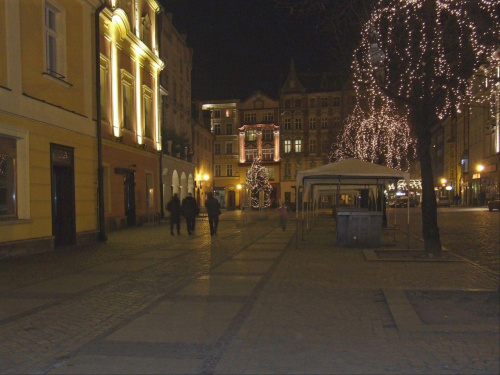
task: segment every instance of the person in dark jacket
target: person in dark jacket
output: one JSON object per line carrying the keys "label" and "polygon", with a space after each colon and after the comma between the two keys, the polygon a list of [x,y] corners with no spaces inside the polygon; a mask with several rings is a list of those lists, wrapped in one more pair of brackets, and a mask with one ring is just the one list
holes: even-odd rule
{"label": "person in dark jacket", "polygon": [[216,236],[219,222],[219,215],[221,214],[219,201],[213,196],[211,192],[207,194],[207,199],[205,202],[205,206],[207,210],[210,228],[210,232],[213,237],[215,234]]}
{"label": "person in dark jacket", "polygon": [[188,193],[186,197],[183,200],[181,206],[181,214],[185,217],[186,221],[187,229],[189,235],[194,235],[195,227],[195,219],[199,214],[199,208],[196,200],[192,197],[192,193]]}
{"label": "person in dark jacket", "polygon": [[177,230],[177,234],[180,235],[180,226],[181,208],[181,204],[177,194],[174,194],[170,201],[168,203],[166,208],[170,213],[170,225],[171,235],[174,235],[174,226],[176,226]]}

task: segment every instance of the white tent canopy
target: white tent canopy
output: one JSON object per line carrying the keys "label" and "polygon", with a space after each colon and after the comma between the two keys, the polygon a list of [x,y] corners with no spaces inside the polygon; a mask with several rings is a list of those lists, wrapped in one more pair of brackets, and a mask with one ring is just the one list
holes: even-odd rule
{"label": "white tent canopy", "polygon": [[[312,188],[326,190],[330,187],[336,189],[340,186],[341,189],[348,189],[352,190],[355,186],[372,186],[392,182],[399,179],[405,179],[409,184],[409,173],[353,158],[351,158],[328,164],[313,169],[302,171],[297,173],[296,184],[296,189],[302,188],[302,194],[303,202],[308,202],[310,197],[314,197],[311,193]],[[296,194],[297,200],[298,203],[298,194]]]}
{"label": "white tent canopy", "polygon": [[[331,194],[349,193],[361,189],[369,189],[372,196],[376,196],[377,189],[383,185],[403,179],[409,184],[409,173],[353,158],[339,161],[308,170],[298,172],[296,179],[296,207],[299,208],[299,194],[302,193],[302,201],[303,207],[307,201],[307,211],[314,210],[321,196]],[[408,226],[409,224],[409,204],[408,206]],[[304,217],[304,206],[302,212],[302,217]]]}

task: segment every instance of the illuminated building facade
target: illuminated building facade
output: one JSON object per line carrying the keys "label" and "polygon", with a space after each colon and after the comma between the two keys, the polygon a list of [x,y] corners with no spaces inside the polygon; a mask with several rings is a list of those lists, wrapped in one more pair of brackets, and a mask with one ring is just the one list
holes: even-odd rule
{"label": "illuminated building facade", "polygon": [[157,16],[161,9],[157,0],[106,0],[104,9],[100,12],[99,23],[100,67],[100,96],[104,198],[105,222],[107,231],[129,226],[133,226],[156,220],[160,211],[159,172],[161,141],[159,114],[159,75],[164,65],[159,56],[159,49],[157,37]]}
{"label": "illuminated building facade", "polygon": [[93,80],[93,24],[95,9],[100,5],[100,1],[82,0],[0,0],[0,257],[48,251],[60,246],[85,244],[96,240],[98,227],[97,202],[97,151]]}
{"label": "illuminated building facade", "polygon": [[[268,179],[273,189],[270,194],[271,207],[277,206],[280,193],[280,128],[278,124],[279,114],[279,101],[271,98],[261,92],[257,92],[239,103],[239,119],[240,127],[238,128],[239,156],[238,154],[241,181],[237,182],[241,185],[245,183],[247,170],[251,167],[254,158],[259,157],[263,166],[266,170]],[[248,206],[248,201],[244,203]]]}

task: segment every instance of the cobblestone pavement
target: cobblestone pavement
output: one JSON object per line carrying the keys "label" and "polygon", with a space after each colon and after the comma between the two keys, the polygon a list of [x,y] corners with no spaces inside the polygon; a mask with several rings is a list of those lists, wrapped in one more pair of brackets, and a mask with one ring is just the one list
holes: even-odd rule
{"label": "cobblestone pavement", "polygon": [[[497,211],[489,212],[486,206],[482,207],[459,207],[453,206],[449,208],[443,207],[438,207],[438,222],[442,244],[445,247],[466,258],[492,270],[497,273],[500,272],[500,212]],[[422,229],[421,208],[411,208],[411,233],[416,236],[422,237]],[[397,209],[399,223],[406,222],[404,219],[406,209]],[[389,216],[393,214],[394,210],[390,210]]]}
{"label": "cobblestone pavement", "polygon": [[[0,261],[0,374],[42,373],[65,374],[155,373],[254,374],[495,374],[499,373],[498,275],[451,254],[439,259],[397,258],[404,251],[421,253],[422,243],[414,237],[407,237],[398,232],[384,231],[382,246],[376,249],[344,248],[335,245],[335,224],[331,216],[318,217],[307,231],[293,219],[285,231],[278,227],[276,212],[259,213],[223,212],[218,235],[210,237],[207,220],[198,220],[195,236],[171,236],[166,223],[110,233],[107,243],[80,249],[67,249],[20,259]],[[447,320],[447,311],[453,307],[453,319]]]}

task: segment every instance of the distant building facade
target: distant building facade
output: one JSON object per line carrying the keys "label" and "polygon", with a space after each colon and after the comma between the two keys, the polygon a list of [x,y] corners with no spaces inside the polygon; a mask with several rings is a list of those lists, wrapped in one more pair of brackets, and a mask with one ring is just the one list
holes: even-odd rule
{"label": "distant building facade", "polygon": [[342,125],[347,116],[351,114],[355,101],[354,91],[347,83],[339,82],[330,73],[314,74],[297,74],[292,60],[288,75],[280,90],[280,114],[279,123],[281,131],[281,145],[280,149],[281,157],[281,189],[280,200],[289,204],[295,202],[295,184],[297,172],[330,163],[328,156],[332,145],[336,140],[342,129]]}
{"label": "distant building facade", "polygon": [[160,90],[161,94],[160,109],[160,115],[162,143],[161,174],[161,188],[162,210],[164,216],[165,206],[175,193],[182,200],[188,193],[195,194],[195,165],[193,161],[194,149],[193,145],[194,137],[194,127],[191,109],[191,78],[193,51],[187,44],[185,35],[180,34],[172,23],[173,16],[169,13],[163,13],[160,18],[159,34],[160,56],[166,65],[160,74]]}
{"label": "distant building facade", "polygon": [[[433,128],[432,149],[434,179],[434,184],[437,195],[444,195],[450,198],[458,196],[458,205],[485,205],[488,199],[500,193],[500,132],[498,106],[499,101],[498,96],[499,80],[498,73],[495,68],[493,76],[486,79],[487,73],[483,70],[487,67],[482,67],[471,79],[475,101],[467,105],[463,105],[459,112],[447,117]],[[491,100],[497,104],[492,105]]]}
{"label": "distant building facade", "polygon": [[201,102],[197,101],[193,101],[192,107],[193,129],[193,149],[194,151],[193,160],[195,167],[195,197],[199,205],[203,207],[204,203],[207,198],[207,193],[212,191],[211,175],[213,179],[213,146],[215,137],[210,130],[211,124],[210,112],[203,111]]}
{"label": "distant building facade", "polygon": [[288,75],[280,90],[279,99],[274,99],[261,92],[256,92],[246,99],[221,100],[212,102],[204,102],[203,107],[211,112],[211,130],[215,137],[214,152],[214,188],[224,206],[231,208],[244,206],[246,199],[244,188],[246,174],[255,155],[261,157],[273,189],[271,204],[275,205],[281,201],[293,206],[295,199],[295,179],[298,171],[329,163],[328,155],[342,128],[342,123],[351,112],[354,106],[354,92],[349,85],[337,82],[331,74],[297,74],[292,60]]}
{"label": "distant building facade", "polygon": [[239,166],[238,132],[239,124],[239,99],[229,99],[202,103],[202,110],[210,116],[210,131],[214,135],[213,154],[213,170],[206,181],[203,182],[203,188],[211,188],[223,208],[234,209],[237,203],[237,196],[238,184],[241,184],[242,178]]}

